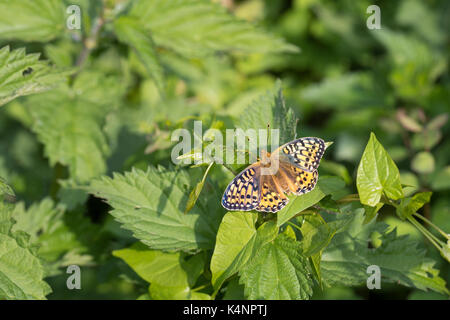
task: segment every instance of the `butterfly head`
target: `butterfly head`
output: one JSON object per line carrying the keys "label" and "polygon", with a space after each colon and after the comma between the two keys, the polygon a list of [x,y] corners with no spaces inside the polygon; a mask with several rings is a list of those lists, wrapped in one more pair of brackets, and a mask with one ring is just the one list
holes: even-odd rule
{"label": "butterfly head", "polygon": [[270,166],[271,160],[271,153],[267,152],[267,150],[263,149],[260,152],[260,159],[262,166]]}

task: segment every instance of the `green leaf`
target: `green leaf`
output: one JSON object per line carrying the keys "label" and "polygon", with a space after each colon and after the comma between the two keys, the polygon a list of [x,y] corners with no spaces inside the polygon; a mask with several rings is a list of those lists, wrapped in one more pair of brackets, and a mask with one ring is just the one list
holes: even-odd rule
{"label": "green leaf", "polygon": [[413,214],[417,212],[422,206],[429,202],[432,194],[432,192],[422,192],[414,195],[414,196],[402,199],[401,199],[400,203],[396,208],[396,212],[399,217],[403,220],[409,217]]}
{"label": "green leaf", "polygon": [[198,259],[201,255],[195,256],[188,260],[185,260],[185,256],[181,252],[171,253],[167,253],[157,250],[152,250],[140,242],[136,242],[131,247],[113,251],[113,255],[125,261],[138,275],[149,283],[172,287],[183,286],[193,286],[203,270],[203,266],[204,262]]}
{"label": "green leaf", "polygon": [[292,299],[308,299],[312,294],[312,282],[310,274],[308,270],[308,260],[301,254],[301,247],[298,242],[287,236],[280,234],[276,239],[267,243],[260,248],[254,258],[239,272],[240,276],[240,282],[245,285],[245,295],[250,299],[279,299],[283,300]]}
{"label": "green leaf", "polygon": [[433,156],[430,152],[426,151],[424,151],[419,153],[412,159],[411,164],[411,168],[418,173],[425,174],[433,172],[435,167],[435,161]]}
{"label": "green leaf", "polygon": [[403,197],[403,193],[400,180],[399,170],[390,156],[376,138],[375,134],[371,133],[369,141],[365,149],[358,167],[357,176],[357,187],[361,203],[373,207],[379,203],[383,193],[388,197],[395,200]]}
{"label": "green leaf", "polygon": [[155,82],[161,93],[163,93],[164,85],[164,77],[163,70],[160,64],[159,59],[154,46],[153,40],[140,23],[134,19],[127,17],[121,17],[114,21],[114,29],[119,39],[123,42],[127,44],[136,51],[137,55],[145,67],[149,75]]}
{"label": "green leaf", "polygon": [[326,196],[330,194],[343,188],[345,184],[341,178],[335,177],[320,177],[316,186],[313,190],[303,195],[297,196],[290,196],[289,198],[290,200],[286,207],[278,213],[277,218],[277,225],[280,226],[292,218],[292,217],[306,209],[314,205]]}
{"label": "green leaf", "polygon": [[384,204],[380,202],[376,205],[372,207],[370,206],[364,205],[365,214],[365,218],[364,223],[365,224],[373,220],[377,214],[378,212]]}
{"label": "green leaf", "polygon": [[7,299],[45,299],[46,295],[51,292],[51,288],[43,279],[45,275],[44,269],[34,250],[30,245],[29,240],[29,235],[21,231],[12,232],[12,227],[15,221],[11,218],[13,205],[0,202],[0,298]]}
{"label": "green leaf", "polygon": [[[381,272],[381,280],[386,282],[395,283],[410,287],[415,287],[423,290],[430,289],[438,292],[447,293],[444,280],[438,276],[438,270],[433,268],[434,262],[425,257],[426,252],[418,248],[419,242],[412,240],[407,236],[398,236],[395,229],[389,232],[386,224],[372,221],[364,225],[364,214],[362,210],[358,210],[350,214],[344,214],[341,218],[345,218],[345,215],[349,215],[352,220],[339,229],[322,255],[321,270],[323,282],[329,286],[343,285],[348,286],[356,286],[366,283],[368,276],[366,272],[369,265],[379,265]],[[381,244],[375,248],[369,248],[373,233],[378,233]]]}
{"label": "green leaf", "polygon": [[57,205],[49,198],[45,198],[40,203],[35,203],[26,210],[24,203],[18,203],[14,209],[13,216],[16,222],[11,231],[24,231],[30,235],[30,243],[39,247],[36,253],[47,262],[55,262],[64,265],[64,260],[61,255],[72,255],[71,262],[74,262],[75,255],[78,260],[77,264],[81,265],[90,261],[90,256],[84,255],[89,249],[83,244],[83,240],[92,239],[92,235],[97,231],[89,221],[80,216],[79,212],[71,213],[65,212],[64,207]]}
{"label": "green leaf", "polygon": [[134,169],[124,175],[115,173],[112,178],[104,177],[94,180],[88,189],[94,195],[105,199],[113,208],[111,214],[127,229],[133,232],[134,236],[153,249],[172,250],[184,250],[189,251],[201,249],[213,249],[217,230],[223,211],[218,205],[220,197],[210,185],[208,191],[211,195],[208,200],[200,198],[195,206],[189,214],[183,214],[188,198],[187,196],[192,183],[185,170],[171,171],[149,167],[146,172]]}
{"label": "green leaf", "polygon": [[184,212],[185,214],[191,210],[194,206],[202,190],[208,173],[214,162],[211,162],[206,170],[204,175],[202,179],[199,183],[197,183],[193,190],[190,192],[187,204]]}
{"label": "green leaf", "polygon": [[240,20],[230,14],[219,5],[208,0],[163,0],[149,1],[137,0],[129,12],[130,17],[137,20],[152,36],[157,45],[169,48],[183,55],[192,56],[199,56],[219,51],[233,50],[247,52],[297,52],[298,48],[285,42],[277,37],[268,34],[258,29],[250,23]]}
{"label": "green leaf", "polygon": [[0,51],[0,106],[1,106],[18,97],[24,96],[49,90],[60,84],[65,82],[70,72],[54,68],[48,65],[45,61],[39,60],[39,54],[30,54],[26,55],[24,48],[14,50],[10,51],[9,46],[5,46]]}
{"label": "green leaf", "polygon": [[[273,91],[269,91],[264,95],[261,96],[242,112],[239,118],[237,127],[238,127],[244,130],[250,129],[258,131],[259,129],[266,130],[269,124],[269,129],[278,129],[280,134],[279,139],[279,145],[292,141],[296,138],[296,126],[297,120],[294,111],[290,108],[286,107],[282,92],[281,81],[277,81]],[[270,146],[272,142],[268,141],[268,146]]]}
{"label": "green leaf", "polygon": [[316,254],[321,252],[330,242],[336,231],[336,230],[327,224],[319,214],[315,214],[313,215],[305,215],[301,217],[302,223],[300,229],[302,236],[300,243],[304,257],[309,257]]}
{"label": "green leaf", "polygon": [[250,212],[228,212],[224,217],[218,231],[216,243],[211,261],[212,283],[216,292],[227,278],[238,272],[255,254],[261,247],[265,243],[274,239],[277,235],[278,229],[273,222],[264,223],[257,230],[255,226],[258,214]]}
{"label": "green leaf", "polygon": [[129,248],[113,251],[113,255],[123,260],[141,277],[145,280],[151,283],[149,292],[152,299],[209,299],[207,295],[191,291],[191,288],[195,283],[197,279],[203,271],[204,265],[204,259],[202,255],[197,255],[186,259],[185,255],[179,252],[175,253],[166,253],[156,250],[152,250],[138,241]]}
{"label": "green leaf", "polygon": [[48,157],[52,166],[58,163],[69,167],[70,177],[76,182],[86,182],[92,178],[100,175],[106,171],[106,157],[110,152],[105,134],[102,129],[106,115],[116,105],[124,90],[118,78],[104,76],[96,72],[85,72],[78,75],[72,87],[62,87],[44,94],[31,97],[27,99],[26,104],[32,114],[34,121],[32,129],[36,132],[38,139],[45,145],[45,152]]}
{"label": "green leaf", "polygon": [[62,35],[66,27],[65,24],[66,19],[64,10],[65,10],[63,2],[59,0],[3,0],[0,4],[0,12],[8,13],[0,16],[0,39],[47,42]]}

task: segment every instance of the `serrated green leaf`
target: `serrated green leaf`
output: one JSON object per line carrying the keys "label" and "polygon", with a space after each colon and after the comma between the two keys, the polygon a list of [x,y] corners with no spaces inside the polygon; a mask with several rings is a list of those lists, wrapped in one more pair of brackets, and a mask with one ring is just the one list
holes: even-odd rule
{"label": "serrated green leaf", "polygon": [[146,172],[134,169],[124,174],[114,174],[112,179],[108,177],[104,177],[94,180],[88,189],[93,195],[103,198],[113,207],[111,214],[127,229],[133,232],[134,236],[153,249],[172,250],[184,250],[189,251],[201,249],[212,249],[214,245],[217,229],[224,210],[218,207],[220,196],[216,194],[214,189],[208,191],[211,195],[208,200],[202,198],[198,199],[197,204],[188,215],[183,213],[188,199],[188,194],[192,184],[186,171],[181,170],[173,171],[149,167]]}
{"label": "serrated green leaf", "polygon": [[65,7],[62,1],[58,0],[3,0],[0,4],[0,12],[8,13],[0,16],[0,38],[10,40],[35,41],[46,42],[64,34],[66,18],[64,14]]}
{"label": "serrated green leaf", "polygon": [[137,55],[144,65],[149,75],[155,82],[161,94],[164,92],[164,77],[163,70],[160,64],[159,59],[154,46],[153,40],[149,34],[137,20],[127,17],[121,17],[114,21],[114,29],[119,39],[130,46],[136,51]]}
{"label": "serrated green leaf", "polygon": [[[259,129],[263,130],[272,129],[279,130],[279,145],[292,141],[296,138],[296,126],[297,120],[294,111],[286,106],[282,92],[281,81],[277,81],[274,89],[261,96],[242,112],[239,118],[238,125],[236,126],[244,130],[250,129],[258,131]],[[272,141],[268,141],[268,149]],[[265,144],[266,140],[262,142]],[[250,146],[250,151],[252,147]]]}
{"label": "serrated green leaf", "polygon": [[316,214],[314,215],[306,215],[301,217],[302,223],[300,229],[302,234],[302,238],[300,242],[299,242],[304,256],[309,257],[316,254],[321,252],[330,242],[332,238],[336,231],[330,226],[326,223],[320,215]]}
{"label": "serrated green leaf", "polygon": [[297,196],[290,196],[289,198],[290,200],[286,207],[277,214],[277,225],[280,226],[289,220],[294,216],[304,210],[312,206],[317,203],[326,196],[330,194],[343,188],[345,184],[343,180],[337,177],[320,177],[315,188],[311,191],[303,195]]}
{"label": "serrated green leaf", "polygon": [[261,247],[265,243],[274,239],[278,231],[278,229],[274,223],[270,222],[265,223],[256,229],[255,225],[257,217],[257,213],[241,212],[228,212],[224,217],[218,231],[216,243],[211,261],[212,283],[216,292],[227,278],[238,272],[255,254]]}
{"label": "serrated green leaf", "polygon": [[238,19],[229,13],[221,6],[208,0],[163,0],[149,1],[137,0],[130,11],[129,16],[138,20],[149,32],[158,46],[167,47],[183,55],[192,56],[204,55],[217,51],[233,50],[247,52],[297,52],[298,48],[285,42],[279,38],[271,35],[258,29],[250,23]]}
{"label": "serrated green leaf", "polygon": [[245,285],[245,293],[248,299],[278,299],[282,300],[293,299],[308,299],[312,294],[312,280],[307,266],[308,262],[307,258],[302,255],[299,243],[287,236],[280,234],[276,239],[267,243],[260,248],[254,258],[239,272],[240,276],[240,282]]}
{"label": "serrated green leaf", "polygon": [[62,254],[72,255],[76,254],[78,259],[77,264],[81,265],[90,262],[90,256],[84,255],[89,249],[82,242],[95,232],[89,221],[85,219],[77,213],[71,213],[65,212],[64,207],[58,206],[49,198],[45,198],[40,203],[35,203],[26,209],[23,202],[18,203],[14,209],[13,216],[16,222],[11,231],[24,231],[30,235],[30,243],[39,247],[36,253],[47,262],[54,262],[63,263]]}
{"label": "serrated green leaf", "polygon": [[83,72],[78,75],[72,87],[62,87],[41,95],[33,96],[26,100],[26,104],[32,114],[34,121],[32,129],[37,133],[38,139],[45,145],[45,153],[49,158],[51,166],[57,163],[68,166],[71,178],[76,182],[85,182],[92,178],[100,175],[106,171],[106,157],[110,151],[105,134],[102,129],[106,116],[117,104],[124,91],[119,79],[115,77],[107,77],[95,72]]}
{"label": "serrated green leaf", "polygon": [[19,231],[13,232],[11,229],[15,221],[11,218],[13,205],[0,202],[0,298],[7,299],[45,299],[46,295],[52,291],[50,287],[44,280],[45,272],[40,260],[36,255],[35,250],[29,245],[29,236],[25,232]]}
{"label": "serrated green leaf", "polygon": [[[428,288],[443,293],[447,293],[444,280],[438,276],[438,270],[433,268],[434,262],[425,257],[425,251],[418,248],[419,242],[411,240],[406,236],[398,236],[395,229],[389,232],[386,224],[372,221],[363,226],[364,213],[360,211],[351,214],[351,220],[341,229],[335,235],[327,248],[323,252],[321,264],[321,272],[324,283],[330,286],[341,285],[354,286],[366,283],[368,276],[367,267],[371,265],[379,265],[381,272],[381,280],[406,286],[419,288],[424,290]],[[368,244],[374,231],[378,233],[381,244],[375,248],[369,248]],[[426,273],[428,278],[423,278]]]}
{"label": "serrated green leaf", "polygon": [[388,197],[395,200],[403,197],[403,193],[400,180],[399,170],[390,156],[376,138],[375,134],[371,133],[369,141],[365,149],[358,167],[356,183],[361,203],[372,207],[379,203],[383,193]]}
{"label": "serrated green leaf", "polygon": [[18,97],[24,96],[49,90],[58,85],[64,83],[71,71],[65,70],[57,69],[48,65],[45,61],[39,60],[39,54],[26,54],[24,48],[14,50],[10,51],[9,46],[5,46],[0,51],[0,106],[1,106]]}

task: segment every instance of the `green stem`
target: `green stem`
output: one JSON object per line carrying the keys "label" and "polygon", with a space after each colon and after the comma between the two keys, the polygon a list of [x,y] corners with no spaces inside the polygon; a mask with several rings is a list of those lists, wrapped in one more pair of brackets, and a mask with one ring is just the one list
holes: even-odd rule
{"label": "green stem", "polygon": [[206,170],[202,180],[202,183],[204,183],[206,179],[208,173],[212,166],[213,166],[214,162],[211,162]]}
{"label": "green stem", "polygon": [[443,243],[438,239],[433,236],[428,230],[421,225],[416,220],[409,216],[407,219],[431,242],[441,253],[442,249]]}
{"label": "green stem", "polygon": [[450,240],[450,236],[447,234],[437,226],[434,224],[429,220],[423,216],[417,213],[413,213],[413,215],[417,217],[427,223],[441,234],[448,240]]}

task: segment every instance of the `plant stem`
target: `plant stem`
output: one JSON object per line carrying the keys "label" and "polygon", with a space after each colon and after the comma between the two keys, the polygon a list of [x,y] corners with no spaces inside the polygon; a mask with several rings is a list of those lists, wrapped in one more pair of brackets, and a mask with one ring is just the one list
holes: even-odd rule
{"label": "plant stem", "polygon": [[83,66],[87,58],[91,52],[97,45],[98,35],[100,30],[105,23],[104,14],[104,4],[99,16],[96,19],[91,29],[90,33],[88,37],[84,39],[83,44],[83,48],[81,52],[77,58],[75,65],[80,68]]}
{"label": "plant stem", "polygon": [[417,213],[414,213],[412,214],[425,222],[431,226],[441,234],[448,240],[450,240],[450,236],[447,234],[437,226],[434,224],[429,220],[423,216]]}
{"label": "plant stem", "polygon": [[408,219],[418,230],[422,232],[427,239],[441,252],[441,246],[443,246],[443,243],[438,239],[433,236],[430,232],[414,219],[412,217],[408,217]]}

